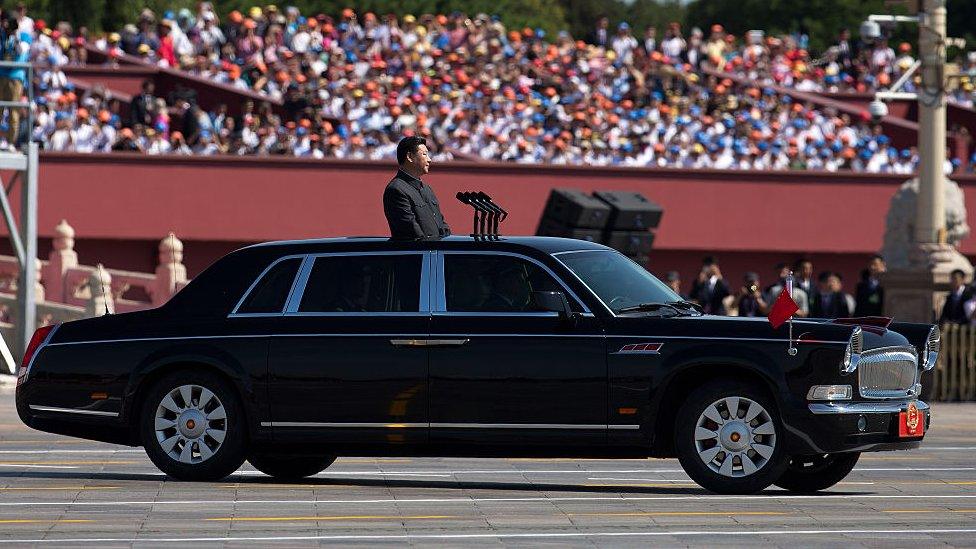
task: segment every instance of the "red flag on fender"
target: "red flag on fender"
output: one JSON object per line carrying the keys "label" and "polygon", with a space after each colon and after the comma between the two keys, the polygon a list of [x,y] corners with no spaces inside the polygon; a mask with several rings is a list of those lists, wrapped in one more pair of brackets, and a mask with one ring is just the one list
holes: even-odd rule
{"label": "red flag on fender", "polygon": [[773,305],[767,317],[773,328],[777,328],[793,316],[795,312],[799,310],[798,306],[792,298],[789,289],[785,288],[779,295]]}

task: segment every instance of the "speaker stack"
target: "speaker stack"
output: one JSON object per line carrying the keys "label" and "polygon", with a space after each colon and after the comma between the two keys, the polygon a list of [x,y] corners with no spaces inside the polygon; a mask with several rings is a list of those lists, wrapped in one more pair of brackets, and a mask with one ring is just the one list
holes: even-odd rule
{"label": "speaker stack", "polygon": [[575,189],[557,189],[551,191],[537,231],[537,235],[566,237],[602,243],[644,264],[653,245],[654,235],[653,230],[659,225],[663,210],[660,206],[637,192],[619,191],[595,191],[591,196]]}

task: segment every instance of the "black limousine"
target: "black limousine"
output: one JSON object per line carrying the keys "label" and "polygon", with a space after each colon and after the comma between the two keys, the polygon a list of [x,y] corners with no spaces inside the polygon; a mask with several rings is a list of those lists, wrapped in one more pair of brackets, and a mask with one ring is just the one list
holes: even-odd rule
{"label": "black limousine", "polygon": [[929,421],[929,407],[919,399],[921,372],[934,366],[940,343],[937,327],[869,319],[798,320],[774,330],[766,320],[704,315],[637,264],[611,248],[578,240],[542,237],[481,238],[451,237],[433,241],[397,242],[381,238],[345,238],[267,243],[243,248],[220,259],[160,308],[62,323],[37,330],[19,372],[16,399],[20,419],[37,430],[142,447],[161,471],[181,480],[217,480],[237,470],[246,458],[258,470],[283,479],[315,475],[341,456],[677,457],[691,478],[710,491],[749,494],[774,484],[793,491],[816,491],[835,485],[851,471],[862,452],[918,448]]}

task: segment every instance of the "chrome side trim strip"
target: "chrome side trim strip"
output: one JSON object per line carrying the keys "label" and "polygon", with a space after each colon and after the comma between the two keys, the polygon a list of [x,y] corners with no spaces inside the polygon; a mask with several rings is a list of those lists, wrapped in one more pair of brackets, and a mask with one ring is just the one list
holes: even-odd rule
{"label": "chrome side trim strip", "polygon": [[300,266],[292,287],[289,292],[285,305],[283,313],[287,313],[297,311],[306,285],[315,260],[312,256],[305,256]]}
{"label": "chrome side trim strip", "polygon": [[294,427],[317,428],[428,428],[428,423],[353,423],[331,422],[261,422],[261,427]]}
{"label": "chrome side trim strip", "polygon": [[[820,415],[831,414],[864,414],[887,413],[896,413],[907,410],[907,401],[895,402],[840,403],[812,403],[808,405],[809,410],[814,414]],[[927,410],[931,407],[922,400],[914,401],[919,410]]]}
{"label": "chrome side trim strip", "polygon": [[46,406],[34,405],[29,405],[29,408],[36,411],[49,412],[67,413],[83,415],[101,416],[110,417],[119,417],[119,412],[110,412],[90,410]]}
{"label": "chrome side trim strip", "polygon": [[[385,333],[296,333],[286,334],[244,334],[168,337],[161,337],[118,339],[49,343],[48,346],[154,341],[181,340],[214,339],[280,337],[376,337],[389,338],[393,337],[414,338],[441,337],[445,338],[460,337],[517,337],[582,338],[623,338],[630,339],[637,338],[705,341],[745,341],[779,343],[785,343],[786,339],[766,338],[745,338],[694,336],[630,335],[623,334],[619,335],[615,334],[606,335],[600,334],[541,334],[507,333],[473,334],[468,333],[458,334],[407,334]],[[840,342],[822,342],[826,344],[847,345],[846,341]],[[422,314],[416,316],[428,316]]]}
{"label": "chrome side trim strip", "polygon": [[[30,375],[34,363],[41,352],[46,346],[53,345],[49,343],[62,324],[60,321],[52,329],[33,354],[25,372],[24,377],[19,383],[23,383],[27,381]],[[17,365],[12,365],[15,369],[14,375],[19,375],[19,369],[15,367]]]}
{"label": "chrome side trim strip", "polygon": [[449,429],[453,428],[468,429],[553,429],[570,430],[574,429],[589,430],[640,430],[640,425],[575,424],[506,424],[484,423],[389,423],[327,422],[261,422],[261,427],[294,427],[317,428],[428,428]]}

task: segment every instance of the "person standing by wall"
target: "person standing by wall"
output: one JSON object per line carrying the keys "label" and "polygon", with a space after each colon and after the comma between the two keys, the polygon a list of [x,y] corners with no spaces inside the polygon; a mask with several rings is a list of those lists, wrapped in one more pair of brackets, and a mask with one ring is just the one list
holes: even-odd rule
{"label": "person standing by wall", "polygon": [[883,316],[884,290],[880,282],[880,276],[887,270],[882,255],[876,254],[871,257],[867,270],[862,271],[862,279],[857,285],[855,295],[856,305],[855,316]]}

